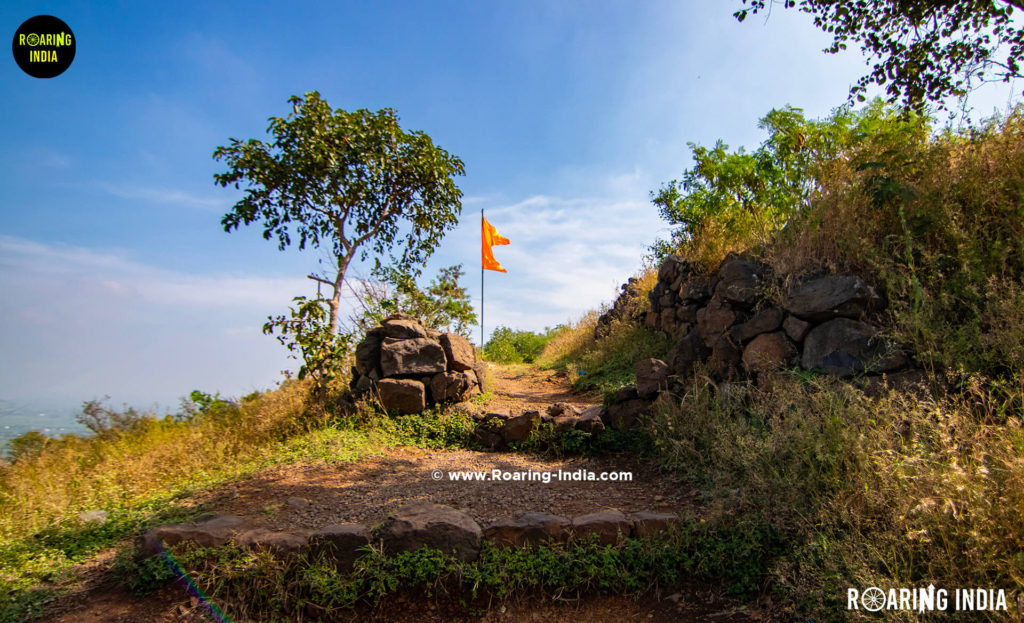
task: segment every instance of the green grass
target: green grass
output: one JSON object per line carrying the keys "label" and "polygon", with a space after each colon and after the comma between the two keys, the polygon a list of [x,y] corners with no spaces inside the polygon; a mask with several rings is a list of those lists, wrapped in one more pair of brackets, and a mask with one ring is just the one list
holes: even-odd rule
{"label": "green grass", "polygon": [[[356,606],[373,605],[398,592],[412,592],[458,600],[465,605],[493,606],[512,596],[539,594],[566,599],[597,593],[636,596],[693,579],[726,580],[738,596],[747,597],[760,582],[777,540],[765,527],[721,527],[691,517],[674,530],[645,540],[627,539],[617,546],[605,546],[588,539],[534,548],[503,549],[484,542],[479,559],[468,563],[428,548],[389,556],[370,546],[351,572],[339,572],[329,562],[308,556],[293,561],[278,559],[268,553],[253,553],[230,547],[217,549],[177,548],[175,555],[194,581],[230,616],[259,621],[288,621],[312,603],[325,618]],[[119,573],[144,593],[164,584],[170,577],[156,562],[140,562],[126,553],[119,559]],[[760,538],[752,548],[749,534],[751,530]]]}
{"label": "green grass", "polygon": [[582,325],[571,330],[577,333],[587,332],[588,337],[579,341],[575,347],[562,350],[549,349],[538,359],[540,367],[567,370],[574,387],[580,390],[601,392],[607,398],[621,387],[635,383],[634,369],[637,362],[649,358],[665,358],[671,344],[669,338],[659,332],[652,331],[631,322],[613,321],[606,336],[599,338],[592,338],[593,325]]}
{"label": "green grass", "polygon": [[[0,474],[0,621],[29,620],[46,601],[75,583],[73,567],[91,556],[155,525],[188,519],[202,510],[187,501],[193,493],[242,478],[271,466],[289,463],[347,463],[401,444],[428,447],[469,447],[471,424],[459,416],[429,412],[394,419],[369,411],[310,422],[304,386],[293,385],[265,394],[226,422],[217,423],[198,418],[190,422],[148,422],[123,434],[113,433],[100,437],[49,442],[36,452],[24,453]],[[102,524],[82,524],[76,514],[87,509],[106,509],[109,520]],[[167,457],[180,457],[184,464],[166,464]]]}

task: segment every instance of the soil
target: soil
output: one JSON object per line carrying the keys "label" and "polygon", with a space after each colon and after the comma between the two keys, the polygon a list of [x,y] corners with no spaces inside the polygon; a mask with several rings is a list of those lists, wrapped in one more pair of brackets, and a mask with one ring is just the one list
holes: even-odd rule
{"label": "soil", "polygon": [[488,368],[489,384],[487,388],[494,396],[486,405],[488,411],[510,411],[515,414],[527,409],[543,410],[556,402],[564,402],[580,406],[586,406],[602,403],[602,397],[595,393],[576,392],[570,386],[567,374],[563,371],[542,370],[526,364],[499,366],[491,363]]}
{"label": "soil", "polygon": [[[325,465],[295,464],[265,470],[248,478],[193,495],[191,502],[211,512],[244,516],[270,529],[297,532],[345,522],[377,523],[399,507],[411,501],[424,500],[459,508],[481,522],[517,516],[524,511],[542,511],[571,516],[604,509],[694,512],[693,493],[671,475],[632,457],[559,459],[506,452],[482,452],[396,447],[380,456],[364,458],[353,463]],[[462,604],[458,599],[399,594],[377,606],[360,608],[350,614],[353,621],[435,622],[448,621],[655,621],[747,621],[760,618],[759,612],[722,601],[713,587],[678,588],[674,594],[650,594],[639,600],[614,596],[588,596],[581,599],[534,595],[499,604]],[[198,622],[210,620],[201,604],[178,584],[171,584],[149,596],[136,597],[112,578],[113,550],[107,550],[79,569],[80,585],[51,606],[43,619],[60,623]],[[574,393],[563,375],[524,366],[491,366],[488,411],[542,409],[555,402],[586,405],[598,403],[596,396]],[[511,472],[632,472],[632,481],[559,481],[555,475],[548,484],[538,481],[454,481],[447,476],[450,471],[493,471]]]}

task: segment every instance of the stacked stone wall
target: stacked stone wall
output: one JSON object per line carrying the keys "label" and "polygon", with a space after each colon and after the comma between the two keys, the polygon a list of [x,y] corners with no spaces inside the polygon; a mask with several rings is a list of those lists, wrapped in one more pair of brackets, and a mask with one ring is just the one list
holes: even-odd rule
{"label": "stacked stone wall", "polygon": [[418,413],[429,405],[460,402],[482,392],[485,378],[485,366],[477,357],[474,347],[462,336],[451,333],[443,333],[427,328],[409,315],[395,314],[385,319],[380,326],[370,329],[363,340],[356,346],[351,388],[356,398],[376,394],[384,408],[403,414]]}

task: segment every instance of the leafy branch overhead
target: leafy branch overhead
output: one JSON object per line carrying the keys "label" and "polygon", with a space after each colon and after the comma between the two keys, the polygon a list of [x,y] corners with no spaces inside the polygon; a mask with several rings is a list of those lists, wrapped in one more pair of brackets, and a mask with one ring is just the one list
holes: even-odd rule
{"label": "leafy branch overhead", "polygon": [[332,332],[337,329],[337,308],[345,272],[357,253],[362,260],[372,252],[379,263],[380,256],[398,251],[397,264],[410,267],[425,261],[447,231],[456,225],[461,211],[461,194],[452,178],[465,173],[463,162],[435,144],[426,133],[401,129],[395,110],[335,110],[314,91],[289,98],[294,111],[286,117],[272,117],[267,130],[273,141],[230,139],[230,145],[216,148],[213,158],[226,161],[230,169],[214,176],[217,184],[245,190],[245,195],[220,221],[226,232],[255,223],[262,225],[264,239],[276,240],[281,251],[295,242],[301,250],[309,245],[330,251],[336,261],[336,272],[327,278],[316,278],[334,286],[329,324]]}
{"label": "leafy branch overhead", "polygon": [[889,100],[920,111],[928,101],[941,103],[949,96],[963,98],[983,82],[1008,81],[1022,76],[1020,63],[1024,50],[1024,28],[1019,20],[1014,20],[1014,9],[1024,9],[1024,1],[1014,0],[741,0],[744,7],[733,14],[740,21],[778,5],[812,15],[816,27],[833,36],[833,43],[823,51],[834,54],[846,49],[850,43],[858,44],[871,65],[871,71],[851,87],[850,98],[864,102],[869,85],[884,86]]}

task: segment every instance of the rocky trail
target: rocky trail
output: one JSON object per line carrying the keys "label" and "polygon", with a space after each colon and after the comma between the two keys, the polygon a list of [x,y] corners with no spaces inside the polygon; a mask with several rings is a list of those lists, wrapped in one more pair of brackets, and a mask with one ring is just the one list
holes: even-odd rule
{"label": "rocky trail", "polygon": [[[194,495],[190,502],[205,511],[240,516],[271,531],[307,531],[343,522],[377,523],[406,503],[426,501],[458,508],[482,524],[499,519],[510,519],[528,510],[571,516],[613,508],[626,512],[651,510],[677,513],[693,506],[693,493],[670,475],[632,457],[555,458],[510,452],[477,452],[462,450],[432,450],[400,445],[380,455],[340,464],[295,464],[280,466]],[[527,596],[493,607],[481,616],[470,616],[456,598],[449,604],[443,596],[426,599],[404,594],[374,607],[352,611],[350,620],[405,621],[658,621],[751,620],[750,610],[731,611],[711,587],[682,588],[670,595],[650,595],[639,601],[621,597],[596,596],[555,602]],[[63,623],[189,622],[211,620],[203,615],[203,607],[176,582],[150,596],[137,597],[116,583],[112,575],[113,553],[107,550],[82,568],[82,585],[56,602],[43,619]],[[506,410],[541,409],[558,401],[584,406],[598,402],[596,397],[574,393],[564,375],[527,366],[490,366],[492,397],[485,408]],[[587,470],[595,472],[628,471],[633,475],[630,482],[454,481],[447,474],[456,471],[488,471],[495,469],[511,472],[545,472]]]}

